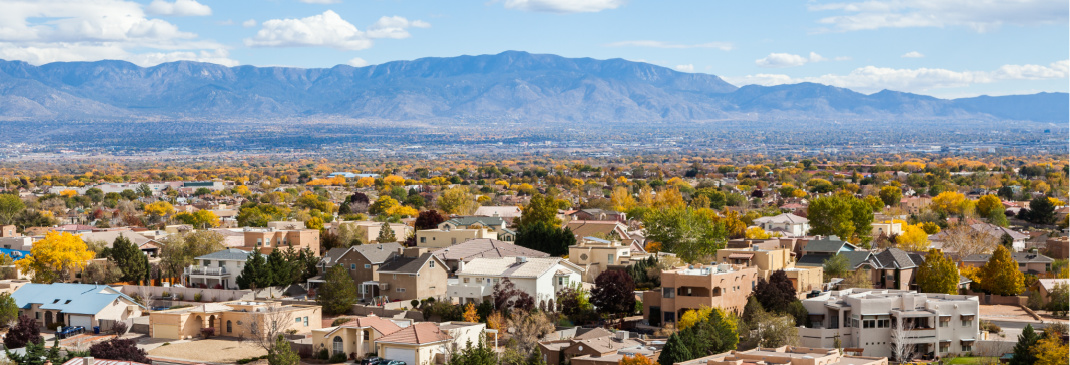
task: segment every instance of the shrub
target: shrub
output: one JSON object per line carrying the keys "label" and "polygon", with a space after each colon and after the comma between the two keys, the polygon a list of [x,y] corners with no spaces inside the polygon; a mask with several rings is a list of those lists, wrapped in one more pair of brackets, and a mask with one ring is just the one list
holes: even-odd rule
{"label": "shrub", "polygon": [[330,354],[328,350],[325,348],[319,351],[316,358],[322,360],[327,360],[330,358]]}
{"label": "shrub", "polygon": [[184,294],[177,294],[176,297],[177,300],[182,301],[184,300]]}
{"label": "shrub", "polygon": [[163,291],[165,292],[162,292],[161,297],[170,297],[171,295],[171,293],[167,291]]}
{"label": "shrub", "polygon": [[25,315],[23,315],[18,318],[16,325],[10,329],[6,336],[4,336],[3,343],[8,349],[12,349],[25,347],[27,343],[43,343],[43,339],[40,333],[40,327],[34,319]]}
{"label": "shrub", "polygon": [[210,327],[206,328],[202,328],[201,330],[202,338],[207,339],[214,335],[215,329]]}
{"label": "shrub", "polygon": [[116,335],[120,337],[127,333],[128,329],[127,323],[123,322],[116,322],[112,329],[112,330]]}
{"label": "shrub", "polygon": [[114,338],[107,341],[97,343],[90,347],[90,353],[94,358],[124,361],[138,362],[147,364],[152,362],[147,357],[145,350],[141,349],[136,346],[136,341],[132,339],[124,339]]}
{"label": "shrub", "polygon": [[236,363],[241,365],[267,358],[267,355],[261,355],[261,356],[246,358],[240,359],[236,361]]}
{"label": "shrub", "polygon": [[337,326],[338,326],[347,322],[350,321],[350,317],[339,317],[335,319],[334,319],[331,324],[332,327]]}
{"label": "shrub", "polygon": [[342,363],[347,361],[347,356],[343,353],[337,353],[329,357],[328,361],[331,363]]}
{"label": "shrub", "polygon": [[420,301],[418,300],[414,299],[410,301],[410,304],[413,309],[415,309],[419,308],[420,304]]}
{"label": "shrub", "polygon": [[202,293],[195,293],[193,298],[195,302],[200,302],[202,299]]}

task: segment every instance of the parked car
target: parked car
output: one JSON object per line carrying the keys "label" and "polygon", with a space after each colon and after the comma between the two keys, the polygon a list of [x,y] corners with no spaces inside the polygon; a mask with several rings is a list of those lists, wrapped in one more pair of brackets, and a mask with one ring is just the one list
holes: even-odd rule
{"label": "parked car", "polygon": [[55,334],[57,338],[62,339],[72,337],[76,335],[81,334],[85,332],[85,328],[82,326],[68,326],[66,327],[57,328]]}
{"label": "parked car", "polygon": [[361,360],[360,365],[379,365],[387,360],[378,357],[372,356],[368,357]]}
{"label": "parked car", "polygon": [[407,365],[406,362],[395,360],[389,360],[384,363],[380,363],[379,365]]}

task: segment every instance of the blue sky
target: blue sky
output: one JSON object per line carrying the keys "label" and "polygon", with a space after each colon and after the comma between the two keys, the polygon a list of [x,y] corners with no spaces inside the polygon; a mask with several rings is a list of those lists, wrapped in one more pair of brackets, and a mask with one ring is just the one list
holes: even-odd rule
{"label": "blue sky", "polygon": [[24,60],[36,64],[58,61],[124,59],[144,66],[184,59],[235,65],[329,67],[338,64],[364,65],[417,58],[496,53],[507,50],[557,54],[568,57],[619,58],[647,62],[684,71],[716,74],[737,85],[818,82],[871,93],[885,88],[944,97],[1067,91],[1070,72],[1070,6],[1066,0],[882,0],[802,1],[502,0],[495,1],[391,0],[0,0],[0,58]]}

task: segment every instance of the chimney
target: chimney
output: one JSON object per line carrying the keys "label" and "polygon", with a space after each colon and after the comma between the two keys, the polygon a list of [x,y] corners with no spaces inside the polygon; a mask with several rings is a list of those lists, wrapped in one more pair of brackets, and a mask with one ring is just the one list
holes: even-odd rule
{"label": "chimney", "polygon": [[616,339],[620,340],[624,340],[629,338],[630,336],[630,332],[628,331],[618,331],[614,333]]}
{"label": "chimney", "polygon": [[83,365],[93,365],[95,360],[93,357],[84,357],[83,360]]}
{"label": "chimney", "polygon": [[464,267],[465,263],[463,259],[457,261],[457,272],[460,272],[464,270]]}
{"label": "chimney", "polygon": [[528,261],[527,257],[523,256],[517,256],[516,259],[516,263],[525,263]]}

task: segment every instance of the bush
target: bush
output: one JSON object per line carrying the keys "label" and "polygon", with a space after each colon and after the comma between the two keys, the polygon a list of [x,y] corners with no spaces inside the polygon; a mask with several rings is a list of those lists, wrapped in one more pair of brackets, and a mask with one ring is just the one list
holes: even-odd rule
{"label": "bush", "polygon": [[331,324],[332,327],[341,325],[351,320],[351,318],[347,317],[339,317],[335,319],[334,319]]}
{"label": "bush", "polygon": [[4,336],[3,343],[8,349],[12,349],[25,347],[27,343],[43,343],[43,339],[40,333],[40,327],[34,319],[25,315],[23,315],[18,318],[16,325],[9,330],[6,336]]}
{"label": "bush", "polygon": [[414,299],[410,301],[411,308],[414,309],[418,309],[420,305],[420,301],[418,300]]}
{"label": "bush", "polygon": [[206,328],[202,328],[201,330],[202,338],[207,339],[214,335],[215,329],[210,327]]}
{"label": "bush", "polygon": [[200,302],[202,299],[202,293],[195,293],[194,296],[193,300],[196,302]]}
{"label": "bush", "polygon": [[127,323],[123,322],[116,322],[112,329],[112,330],[116,335],[120,337],[127,333],[128,329]]}
{"label": "bush", "polygon": [[65,326],[63,322],[55,321],[57,322],[54,322],[50,325],[46,327],[50,330],[51,330],[55,331],[57,328],[61,328]]}
{"label": "bush", "polygon": [[989,332],[994,333],[1000,333],[1001,331],[1001,327],[991,322],[983,320],[979,322],[979,326],[980,330]]}
{"label": "bush", "polygon": [[329,357],[328,361],[331,363],[342,363],[347,361],[348,360],[347,356],[343,353],[337,353]]}
{"label": "bush", "polygon": [[241,365],[267,358],[267,355],[261,355],[261,356],[246,358],[240,359],[236,361],[236,363]]}
{"label": "bush", "polygon": [[114,338],[107,341],[97,343],[90,347],[90,353],[94,358],[113,360],[137,362],[148,364],[152,362],[147,357],[145,350],[141,349],[136,346],[136,341],[132,339],[124,339]]}
{"label": "bush", "polygon": [[327,360],[330,358],[330,354],[328,350],[324,348],[319,351],[316,357],[318,359],[323,360]]}

